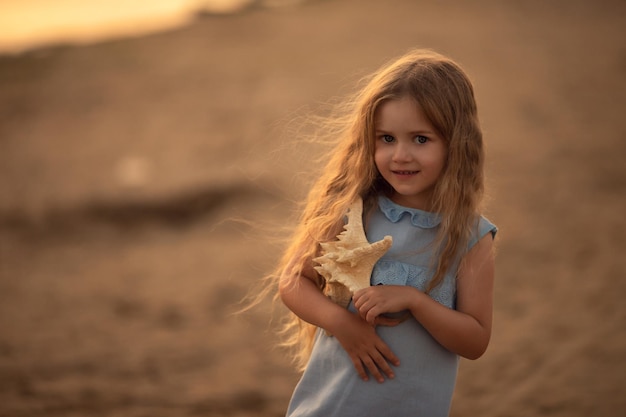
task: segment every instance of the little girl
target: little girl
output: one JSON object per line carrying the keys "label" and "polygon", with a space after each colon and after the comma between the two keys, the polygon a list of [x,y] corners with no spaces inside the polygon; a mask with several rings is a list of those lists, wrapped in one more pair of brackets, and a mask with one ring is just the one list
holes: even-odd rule
{"label": "little girl", "polygon": [[[483,143],[472,86],[462,69],[451,60],[434,52],[414,50],[375,73],[350,104],[350,112],[339,120],[342,124],[330,160],[309,194],[298,228],[278,268],[279,297],[294,314],[286,329],[304,372],[293,394],[287,416],[421,416],[432,417],[448,415],[460,356],[475,360],[485,352],[491,335],[494,270],[493,241],[497,228],[478,213],[483,190]],[[331,301],[324,293],[325,281],[314,269],[321,243],[335,240],[342,229],[348,208],[358,197],[363,199],[365,232],[370,243],[392,235],[393,245],[374,267],[370,287],[356,292],[347,309]]]}

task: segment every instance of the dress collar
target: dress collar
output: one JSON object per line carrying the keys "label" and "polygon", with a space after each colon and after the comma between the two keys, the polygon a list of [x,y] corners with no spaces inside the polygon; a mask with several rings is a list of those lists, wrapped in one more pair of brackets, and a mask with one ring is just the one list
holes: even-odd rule
{"label": "dress collar", "polygon": [[388,198],[381,195],[378,200],[379,207],[383,213],[391,222],[395,223],[399,222],[405,213],[409,214],[411,217],[411,223],[415,226],[422,228],[433,228],[437,226],[441,223],[441,219],[438,214],[424,211],[418,209],[401,206],[395,203]]}

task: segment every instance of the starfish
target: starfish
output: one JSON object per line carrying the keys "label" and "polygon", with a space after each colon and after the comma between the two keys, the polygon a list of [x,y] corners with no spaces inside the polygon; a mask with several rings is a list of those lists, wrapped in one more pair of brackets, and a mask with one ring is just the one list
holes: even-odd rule
{"label": "starfish", "polygon": [[386,236],[381,240],[371,243],[367,240],[364,230],[362,220],[363,202],[359,196],[349,208],[347,215],[348,219],[343,231],[338,235],[336,241],[321,243],[322,255],[312,260],[320,265],[314,269],[323,276],[326,281],[325,293],[334,302],[345,307],[349,305],[353,293],[359,290],[370,286],[370,277],[375,264],[388,250],[392,244],[392,236]]}

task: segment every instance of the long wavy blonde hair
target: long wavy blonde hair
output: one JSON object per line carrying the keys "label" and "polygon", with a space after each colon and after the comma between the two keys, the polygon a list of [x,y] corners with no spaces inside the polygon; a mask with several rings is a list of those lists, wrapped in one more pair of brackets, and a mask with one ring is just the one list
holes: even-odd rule
{"label": "long wavy blonde hair", "polygon": [[[384,66],[365,80],[365,86],[345,103],[341,113],[328,120],[322,131],[334,136],[334,144],[319,178],[312,186],[304,204],[298,225],[272,277],[275,282],[301,274],[303,270],[319,252],[319,243],[335,239],[347,209],[357,196],[362,196],[366,210],[374,207],[376,197],[381,193],[390,195],[392,188],[379,174],[374,161],[375,139],[375,116],[380,105],[389,100],[411,97],[417,102],[433,125],[443,137],[447,146],[447,158],[444,170],[435,187],[432,208],[442,219],[435,245],[432,277],[426,291],[436,288],[466,249],[472,226],[476,223],[479,205],[483,192],[483,164],[484,156],[482,136],[472,84],[462,69],[450,59],[428,50],[414,50]],[[305,366],[310,355],[316,329],[291,312],[283,327],[284,345],[293,348],[294,358],[300,369]],[[318,276],[317,284],[322,291],[325,282]]]}

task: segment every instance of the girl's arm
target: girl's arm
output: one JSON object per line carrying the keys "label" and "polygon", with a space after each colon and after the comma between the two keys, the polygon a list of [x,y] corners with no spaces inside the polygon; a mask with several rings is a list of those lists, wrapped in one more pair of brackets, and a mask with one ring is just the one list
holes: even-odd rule
{"label": "girl's arm", "polygon": [[477,359],[485,352],[491,336],[494,281],[494,264],[493,239],[491,234],[486,234],[466,255],[457,279],[457,308],[454,310],[442,305],[424,293],[412,287],[402,286],[373,286],[355,293],[354,302],[361,316],[370,323],[373,323],[377,316],[384,313],[392,313],[408,309],[415,318],[439,343],[452,352],[469,359]]}
{"label": "girl's arm", "polygon": [[383,374],[390,378],[395,376],[389,364],[399,365],[398,359],[389,348],[376,333],[374,327],[357,315],[331,301],[320,290],[314,282],[315,273],[310,260],[300,276],[282,277],[279,288],[279,293],[282,300],[289,309],[305,321],[322,328],[334,335],[349,355],[358,373],[363,380],[368,380],[367,369],[378,382],[384,382]]}

